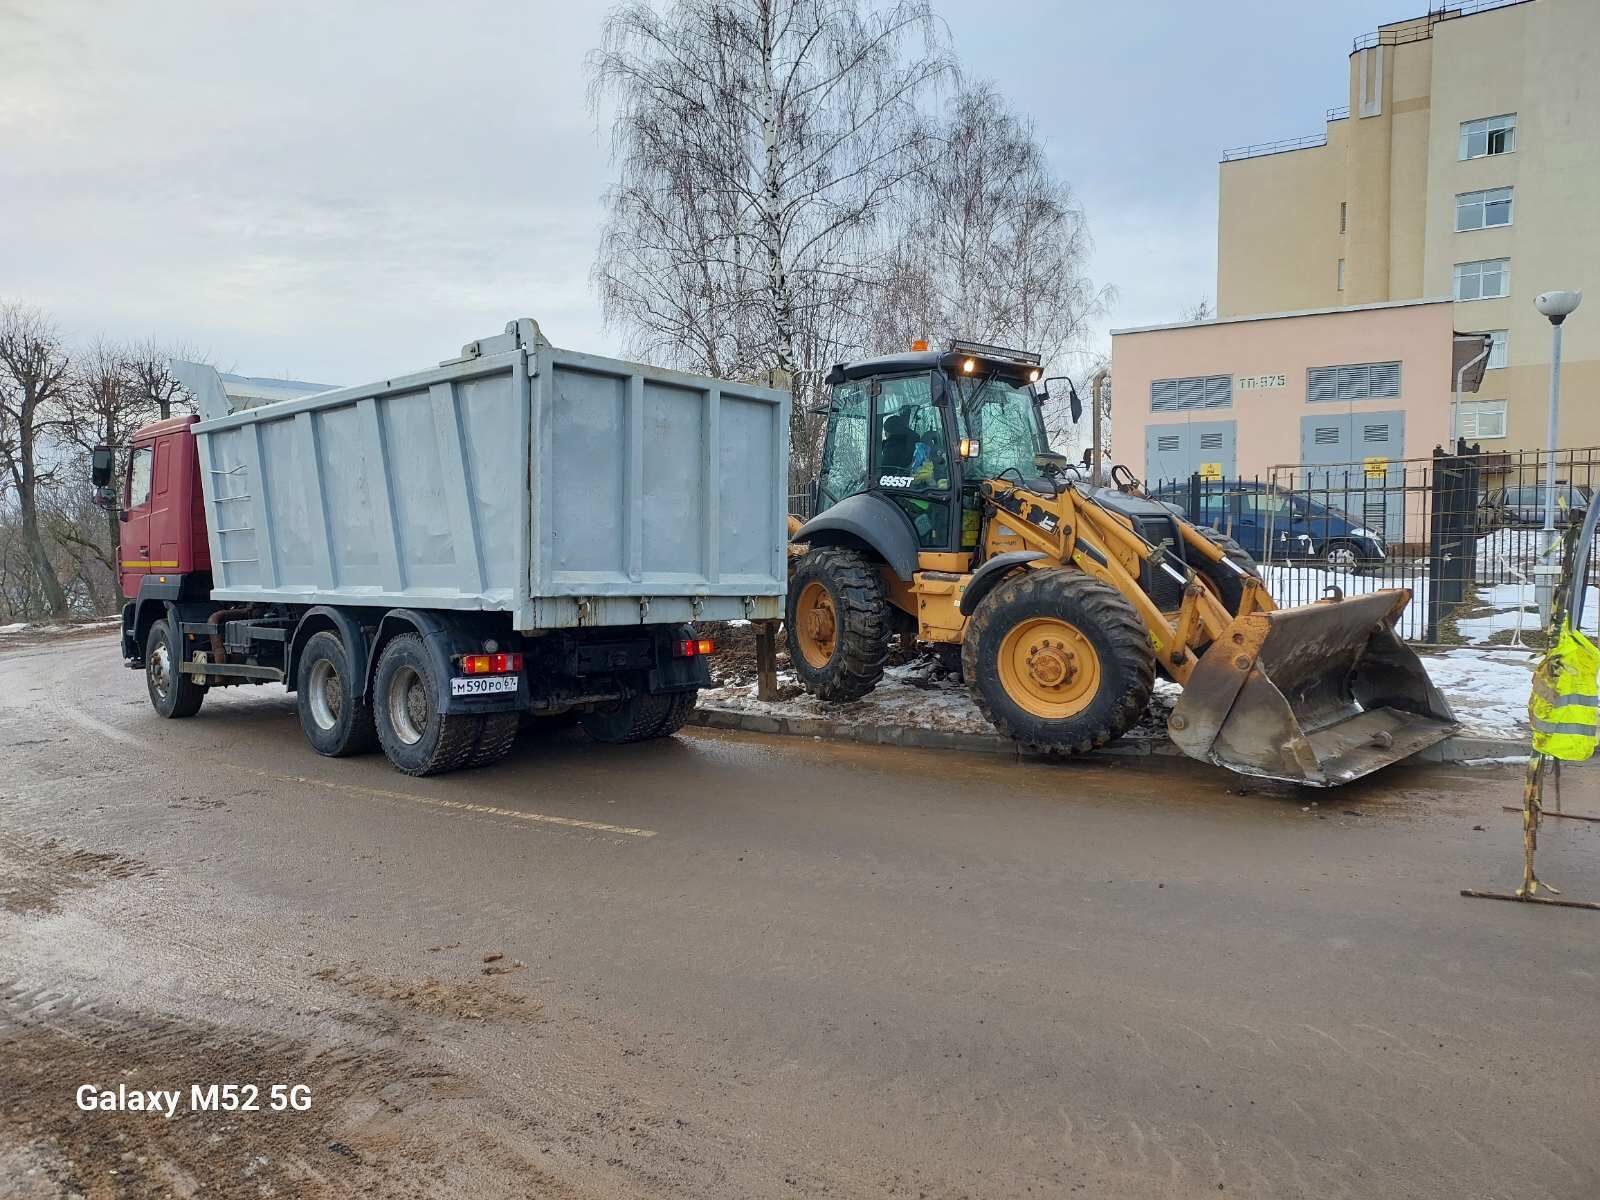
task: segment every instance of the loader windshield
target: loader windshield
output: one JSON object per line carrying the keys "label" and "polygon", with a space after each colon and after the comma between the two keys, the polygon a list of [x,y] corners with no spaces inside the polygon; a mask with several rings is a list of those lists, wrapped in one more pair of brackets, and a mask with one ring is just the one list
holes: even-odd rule
{"label": "loader windshield", "polygon": [[1042,422],[1033,396],[1027,388],[991,375],[980,379],[954,378],[963,437],[979,441],[979,454],[964,465],[963,474],[967,480],[992,479],[1010,471],[1027,479],[1037,474],[1034,456],[1047,448]]}

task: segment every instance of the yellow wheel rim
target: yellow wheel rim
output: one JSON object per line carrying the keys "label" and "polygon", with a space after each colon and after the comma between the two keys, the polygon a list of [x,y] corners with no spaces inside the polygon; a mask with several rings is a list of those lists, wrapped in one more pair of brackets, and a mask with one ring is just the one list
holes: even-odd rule
{"label": "yellow wheel rim", "polygon": [[1006,634],[999,649],[998,673],[1001,682],[1012,701],[1031,715],[1050,721],[1073,717],[1088,707],[1100,688],[1101,669],[1098,655],[1089,640],[1073,624],[1051,617],[1036,617],[1019,623]]}
{"label": "yellow wheel rim", "polygon": [[834,655],[837,641],[837,615],[832,596],[822,583],[813,581],[803,587],[797,600],[795,612],[795,640],[808,666],[814,669],[824,668]]}

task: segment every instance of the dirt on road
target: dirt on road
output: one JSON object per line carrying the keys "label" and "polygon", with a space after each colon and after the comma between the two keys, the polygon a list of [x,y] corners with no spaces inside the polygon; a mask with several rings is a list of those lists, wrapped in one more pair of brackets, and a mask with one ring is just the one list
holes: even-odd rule
{"label": "dirt on road", "polygon": [[[497,768],[421,781],[396,776],[379,757],[321,760],[301,742],[289,698],[267,687],[214,695],[194,720],[160,722],[108,637],[0,652],[0,1193],[24,1197],[341,1196],[1449,1197],[1590,1198],[1600,1194],[1600,1059],[1592,1035],[1600,994],[1600,928],[1593,914],[1462,900],[1461,886],[1514,887],[1519,865],[1515,770],[1400,769],[1333,793],[1253,786],[1196,764],[1116,761],[1050,764],[706,733],[628,748],[597,748],[575,730],[529,739]],[[1572,894],[1600,895],[1600,825],[1548,822],[1541,872]],[[178,1093],[172,1115],[96,1108],[106,1094]],[[256,1088],[255,1108],[196,1108],[214,1084]],[[1570,771],[1567,807],[1600,812],[1596,772]],[[273,1109],[273,1084],[305,1101]]]}

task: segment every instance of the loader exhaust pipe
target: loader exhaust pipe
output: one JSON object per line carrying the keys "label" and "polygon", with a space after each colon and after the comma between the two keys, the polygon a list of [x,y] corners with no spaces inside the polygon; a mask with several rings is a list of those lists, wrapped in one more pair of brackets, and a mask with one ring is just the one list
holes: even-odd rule
{"label": "loader exhaust pipe", "polygon": [[1315,786],[1337,786],[1407,757],[1452,735],[1459,728],[1447,702],[1428,676],[1417,655],[1395,632],[1395,622],[1412,597],[1406,589],[1321,601],[1300,607],[1248,614],[1233,621],[1202,656],[1168,722],[1171,739],[1190,756],[1243,774]]}

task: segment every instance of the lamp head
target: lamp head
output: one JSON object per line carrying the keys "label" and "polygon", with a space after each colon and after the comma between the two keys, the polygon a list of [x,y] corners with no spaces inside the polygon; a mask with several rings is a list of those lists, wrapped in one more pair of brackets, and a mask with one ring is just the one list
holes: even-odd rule
{"label": "lamp head", "polygon": [[1535,302],[1536,309],[1554,324],[1560,324],[1564,319],[1578,308],[1582,298],[1582,291],[1550,291],[1536,295]]}

